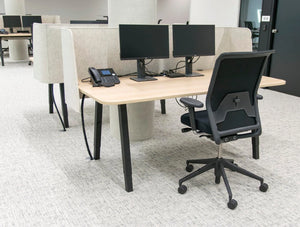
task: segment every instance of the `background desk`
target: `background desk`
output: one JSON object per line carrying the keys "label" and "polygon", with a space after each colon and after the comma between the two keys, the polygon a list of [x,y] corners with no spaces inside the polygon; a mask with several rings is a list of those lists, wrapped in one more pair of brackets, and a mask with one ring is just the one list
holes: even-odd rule
{"label": "background desk", "polygon": [[8,34],[0,34],[0,51],[2,66],[4,66],[4,60],[2,46],[2,39],[6,40],[10,40],[27,39],[31,39],[32,35],[31,33],[12,33]]}
{"label": "background desk", "polygon": [[[100,156],[101,137],[102,115],[102,104],[113,105],[118,105],[120,132],[121,144],[124,176],[125,182],[125,189],[128,193],[133,190],[131,161],[130,148],[130,144],[128,132],[128,122],[126,104],[180,97],[203,94],[207,93],[212,74],[212,70],[201,71],[205,76],[186,78],[187,77],[177,78],[157,77],[159,80],[138,83],[132,80],[128,77],[121,77],[120,79],[121,83],[113,87],[92,87],[91,83],[85,83],[79,82],[79,91],[89,97],[95,100],[94,145],[94,158],[99,160]],[[260,87],[266,87],[284,85],[286,81],[264,76],[261,81]]]}

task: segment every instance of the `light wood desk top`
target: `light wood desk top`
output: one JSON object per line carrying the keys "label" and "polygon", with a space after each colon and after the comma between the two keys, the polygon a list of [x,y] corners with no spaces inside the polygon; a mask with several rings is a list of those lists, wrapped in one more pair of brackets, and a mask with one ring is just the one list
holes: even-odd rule
{"label": "light wood desk top", "polygon": [[[154,81],[140,82],[136,82],[130,79],[130,77],[120,77],[120,84],[118,84],[113,87],[92,87],[92,83],[86,83],[79,81],[79,88],[80,92],[94,99],[98,102],[102,104],[114,105],[134,103],[180,97],[203,94],[207,93],[212,73],[212,70],[206,70],[200,72],[205,75],[201,77],[193,77],[189,78],[185,77],[176,78],[160,77],[155,77],[159,80]],[[285,81],[280,79],[262,76],[260,87],[267,87],[284,85]]]}
{"label": "light wood desk top", "polygon": [[25,38],[29,38],[33,35],[30,33],[10,33],[8,34],[0,34],[0,38],[6,39],[10,39]]}

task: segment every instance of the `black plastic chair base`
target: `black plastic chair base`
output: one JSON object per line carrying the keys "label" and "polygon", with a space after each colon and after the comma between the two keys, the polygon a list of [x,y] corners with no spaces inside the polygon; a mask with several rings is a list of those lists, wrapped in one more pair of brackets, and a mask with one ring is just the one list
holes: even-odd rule
{"label": "black plastic chair base", "polygon": [[179,180],[179,184],[178,193],[183,194],[187,191],[187,187],[182,183],[211,169],[214,169],[215,179],[215,183],[218,184],[220,183],[220,179],[222,176],[229,196],[229,200],[227,204],[228,208],[233,209],[237,208],[237,201],[232,198],[232,194],[230,186],[227,177],[225,173],[225,168],[229,169],[232,171],[237,172],[244,175],[255,179],[260,181],[260,185],[259,190],[263,192],[267,192],[268,186],[265,182],[264,184],[264,179],[236,165],[232,159],[214,158],[206,159],[188,160],[187,161],[186,171],[191,172],[194,168],[192,164],[205,164],[202,167]]}

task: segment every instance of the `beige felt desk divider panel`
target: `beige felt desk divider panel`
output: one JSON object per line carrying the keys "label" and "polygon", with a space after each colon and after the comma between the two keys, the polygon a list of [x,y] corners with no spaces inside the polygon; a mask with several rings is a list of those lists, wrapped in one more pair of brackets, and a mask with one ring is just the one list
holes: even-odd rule
{"label": "beige felt desk divider panel", "polygon": [[244,28],[216,27],[215,30],[215,55],[213,56],[206,56],[200,57],[199,61],[198,61],[194,64],[193,65],[193,70],[204,69],[209,69],[213,68],[216,60],[219,55],[224,52],[237,52],[252,51],[252,45],[251,32],[248,28]]}
{"label": "beige felt desk divider panel", "polygon": [[[108,67],[114,69],[116,73],[120,75],[135,72],[136,72],[136,60],[120,60],[119,32],[117,28],[100,27],[102,28],[71,28],[67,40],[62,39],[62,42],[65,42],[64,47],[69,46],[69,50],[65,50],[71,52],[71,48],[75,48],[72,58],[76,59],[75,63],[76,71],[76,76],[67,76],[75,80],[84,78],[89,76],[87,70],[88,66],[93,66],[97,68],[104,68]],[[207,56],[201,57],[199,61],[193,65],[193,70],[202,69],[206,69],[213,68],[215,60],[221,53],[231,51],[252,51],[251,32],[246,28],[216,28],[216,56]],[[169,35],[170,55],[170,59],[155,59],[149,66],[149,71],[159,72],[166,69],[175,68],[176,64],[179,60],[184,60],[184,58],[173,58],[172,53],[172,29],[170,25]],[[70,100],[72,95],[79,99],[78,92],[74,92],[78,88],[75,88],[76,83],[69,81],[73,86],[72,90],[66,87],[66,98],[69,106],[79,112],[79,100],[75,101],[77,109],[73,104],[70,106]],[[71,67],[71,64],[64,64],[64,67]],[[74,47],[70,46],[69,42],[74,43]],[[70,59],[64,59],[64,61],[70,61]],[[68,94],[69,89],[73,91]]]}
{"label": "beige felt desk divider panel", "polygon": [[64,83],[62,66],[61,41],[61,35],[60,30],[56,29],[52,29],[55,27],[60,25],[46,24],[41,24],[35,23],[33,26],[33,41],[34,49],[33,47],[34,65],[34,78],[41,82],[50,84],[51,83]]}

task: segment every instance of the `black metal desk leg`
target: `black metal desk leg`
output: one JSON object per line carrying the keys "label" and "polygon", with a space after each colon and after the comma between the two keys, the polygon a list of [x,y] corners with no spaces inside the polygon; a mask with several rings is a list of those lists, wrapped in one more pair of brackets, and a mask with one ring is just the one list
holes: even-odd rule
{"label": "black metal desk leg", "polygon": [[48,91],[49,105],[49,113],[53,113],[53,84],[48,84]]}
{"label": "black metal desk leg", "polygon": [[60,92],[61,100],[62,110],[64,122],[65,127],[68,128],[69,128],[68,113],[67,108],[67,104],[65,102],[65,96],[64,87],[64,83],[60,83],[59,86],[60,84]]}
{"label": "black metal desk leg", "polygon": [[165,99],[161,100],[160,99],[161,109],[161,114],[166,114],[166,104]]}
{"label": "black metal desk leg", "polygon": [[255,159],[259,159],[259,136],[255,137],[252,137],[252,153],[253,151],[252,157]]}
{"label": "black metal desk leg", "polygon": [[2,66],[4,66],[4,59],[3,55],[2,42],[2,38],[0,38],[0,50],[1,58]]}
{"label": "black metal desk leg", "polygon": [[101,139],[102,123],[102,119],[103,105],[97,102],[95,102],[95,110],[94,127],[94,159],[96,160],[100,159],[100,155]]}
{"label": "black metal desk leg", "polygon": [[128,193],[129,192],[133,191],[132,176],[131,158],[130,151],[130,145],[128,128],[128,124],[127,111],[126,104],[121,104],[123,105],[118,105],[119,120],[120,130],[121,147],[122,151],[123,168],[125,184],[125,189]]}

